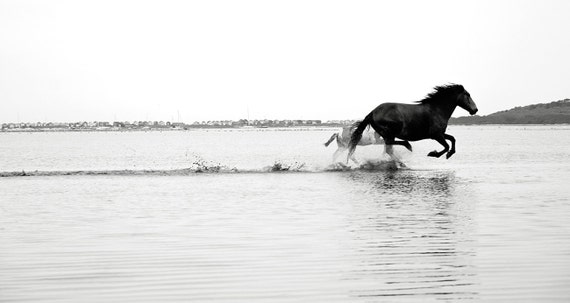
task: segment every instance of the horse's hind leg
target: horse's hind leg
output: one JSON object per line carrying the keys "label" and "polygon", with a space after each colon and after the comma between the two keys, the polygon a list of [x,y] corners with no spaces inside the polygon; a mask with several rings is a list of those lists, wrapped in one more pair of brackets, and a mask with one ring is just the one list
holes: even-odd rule
{"label": "horse's hind leg", "polygon": [[397,141],[393,139],[395,138],[384,138],[385,142],[383,143],[386,145],[401,145],[405,147],[410,151],[412,151],[412,147],[410,143],[407,141]]}
{"label": "horse's hind leg", "polygon": [[346,149],[339,146],[335,152],[333,154],[333,163],[336,163],[336,160],[341,153],[346,150]]}
{"label": "horse's hind leg", "polygon": [[435,151],[435,150],[427,154],[431,157],[435,157],[439,158],[440,157],[449,150],[449,146],[443,136],[442,137],[435,139],[433,140],[435,140],[443,146],[444,148],[441,152]]}
{"label": "horse's hind leg", "polygon": [[394,136],[390,130],[390,128],[386,126],[381,124],[371,123],[371,125],[376,132],[382,137],[384,145],[385,145],[384,149],[385,153],[389,155],[390,159],[398,163],[403,167],[406,165],[400,161],[395,155],[393,149],[393,145],[401,145],[405,147],[410,151],[412,151],[412,148],[408,141],[396,141]]}
{"label": "horse's hind leg", "polygon": [[411,144],[407,141],[394,141],[393,144],[396,144],[401,145],[405,147],[411,152],[412,152],[412,148]]}
{"label": "horse's hind leg", "polygon": [[401,166],[402,167],[406,167],[406,166],[394,153],[393,149],[393,145],[385,144],[385,148],[384,149],[385,153],[389,155],[391,160],[395,162]]}
{"label": "horse's hind leg", "polygon": [[399,162],[399,159],[395,156],[393,148],[393,145],[389,144],[385,144],[385,148],[384,149],[385,153],[389,155],[390,159],[393,161]]}
{"label": "horse's hind leg", "polygon": [[387,154],[393,159],[394,157],[393,145],[385,144],[384,151]]}
{"label": "horse's hind leg", "polygon": [[412,147],[410,143],[407,141],[397,141],[393,138],[384,138],[384,144],[387,145],[401,145],[405,147],[411,152],[412,151]]}
{"label": "horse's hind leg", "polygon": [[408,149],[411,153],[412,149],[411,144],[407,141],[395,141],[395,137],[401,127],[400,123],[394,123],[386,124],[387,122],[382,124],[371,123],[371,125],[376,132],[382,136],[384,140],[384,144],[389,145],[401,145]]}
{"label": "horse's hind leg", "polygon": [[455,147],[455,143],[456,141],[454,137],[450,135],[446,134],[444,134],[444,138],[450,141],[451,143],[451,148],[447,154],[446,157],[448,159],[456,152]]}

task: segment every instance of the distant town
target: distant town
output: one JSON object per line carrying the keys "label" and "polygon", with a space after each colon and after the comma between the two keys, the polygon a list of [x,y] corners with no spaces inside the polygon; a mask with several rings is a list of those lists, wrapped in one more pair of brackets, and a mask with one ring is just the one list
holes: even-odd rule
{"label": "distant town", "polygon": [[[125,121],[105,122],[96,121],[90,122],[85,121],[68,123],[58,122],[12,123],[2,123],[0,132],[53,131],[117,131],[182,130],[213,128],[279,128],[302,127],[340,127],[353,124],[357,120],[331,120],[324,122],[320,120],[271,120],[267,119],[257,120],[240,119],[236,121],[230,120],[194,122],[190,124],[181,122],[159,121],[139,121],[129,122]],[[518,107],[484,116],[467,116],[450,119],[449,124],[464,125],[505,124],[570,124],[570,98],[557,101]]]}
{"label": "distant town", "polygon": [[1,131],[6,132],[31,131],[117,131],[141,130],[143,131],[158,130],[182,130],[212,128],[277,128],[300,127],[339,127],[351,124],[356,120],[332,120],[324,122],[320,120],[253,120],[241,119],[236,121],[230,120],[196,122],[189,124],[181,122],[159,121],[117,121],[113,122],[97,121],[88,122],[86,121],[68,123],[64,122],[4,123],[1,126]]}

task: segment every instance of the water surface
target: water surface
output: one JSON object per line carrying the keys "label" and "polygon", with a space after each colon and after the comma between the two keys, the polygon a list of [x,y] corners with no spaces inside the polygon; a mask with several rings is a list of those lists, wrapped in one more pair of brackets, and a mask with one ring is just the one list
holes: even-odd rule
{"label": "water surface", "polygon": [[[321,146],[334,130],[292,131],[216,131],[101,133],[0,133],[1,172],[28,171],[32,176],[0,177],[0,302],[63,302],[155,302],[159,301],[300,302],[497,301],[568,301],[570,297],[570,228],[569,183],[570,127],[534,126],[451,127],[448,131],[457,138],[457,153],[450,160],[426,158],[428,152],[441,147],[428,141],[415,143],[413,154],[398,148],[398,154],[409,168],[400,170],[380,169],[335,171],[330,162],[334,148]],[[356,156],[362,161],[383,159],[381,146],[359,147]],[[275,162],[292,169],[285,171],[272,171]],[[217,167],[221,169],[197,173],[199,167]]]}

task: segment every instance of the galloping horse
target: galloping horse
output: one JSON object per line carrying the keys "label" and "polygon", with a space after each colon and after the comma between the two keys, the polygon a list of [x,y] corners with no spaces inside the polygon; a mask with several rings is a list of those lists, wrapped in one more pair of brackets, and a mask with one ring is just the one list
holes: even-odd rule
{"label": "galloping horse", "polygon": [[[336,139],[337,146],[337,150],[333,153],[333,162],[336,162],[336,160],[340,154],[348,149],[352,134],[356,128],[357,123],[349,126],[344,126],[341,133],[335,133],[330,137],[328,141],[324,143],[325,147],[328,147],[332,141]],[[384,144],[384,140],[380,136],[379,134],[373,131],[369,131],[364,134],[359,140],[357,145],[365,146],[370,145]],[[354,156],[355,155],[350,155],[349,157],[353,162],[358,164],[358,162]]]}
{"label": "galloping horse", "polygon": [[[437,141],[445,148],[441,151],[433,151],[427,154],[431,157],[439,157],[447,152],[447,159],[455,153],[455,137],[445,133],[449,119],[457,106],[461,107],[473,115],[479,110],[469,94],[462,85],[454,84],[435,87],[433,92],[429,93],[426,97],[415,104],[385,103],[381,104],[369,113],[357,126],[351,137],[349,145],[349,154],[347,160],[351,157],[365,129],[369,125],[383,138],[387,147],[386,151],[393,157],[392,145],[402,145],[412,152],[412,147],[408,141],[416,141],[426,139],[431,139]],[[451,141],[451,149],[446,141]],[[395,141],[396,137],[403,141]]]}

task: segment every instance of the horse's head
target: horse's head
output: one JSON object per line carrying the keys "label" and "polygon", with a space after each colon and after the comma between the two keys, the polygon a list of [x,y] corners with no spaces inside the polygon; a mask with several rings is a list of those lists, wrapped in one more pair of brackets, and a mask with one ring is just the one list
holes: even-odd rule
{"label": "horse's head", "polygon": [[478,110],[478,109],[475,103],[471,97],[469,93],[469,92],[464,89],[463,89],[461,93],[458,94],[457,99],[457,105],[462,108],[469,112],[472,115],[476,114]]}

